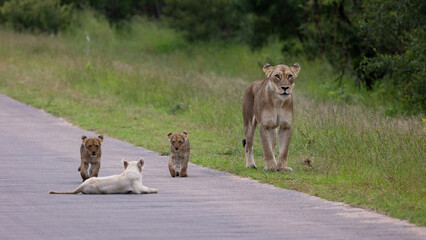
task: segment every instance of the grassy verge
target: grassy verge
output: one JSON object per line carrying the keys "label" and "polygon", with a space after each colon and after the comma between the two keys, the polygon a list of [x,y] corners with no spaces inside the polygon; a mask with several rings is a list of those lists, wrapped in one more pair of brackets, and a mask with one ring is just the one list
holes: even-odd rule
{"label": "grassy verge", "polygon": [[[169,144],[166,134],[170,131],[174,132],[189,131],[191,140],[191,162],[229,172],[277,186],[301,191],[321,197],[375,210],[422,225],[426,225],[425,125],[420,118],[389,118],[381,111],[376,111],[353,99],[361,99],[368,95],[353,95],[350,105],[318,101],[314,99],[325,99],[323,89],[330,92],[324,84],[334,77],[329,66],[319,61],[308,61],[294,57],[281,57],[278,45],[271,44],[269,47],[253,53],[245,46],[221,43],[190,44],[171,31],[139,19],[132,23],[127,31],[117,31],[111,28],[103,21],[84,15],[84,28],[57,36],[37,36],[0,30],[0,81],[0,91],[12,97],[68,119],[81,127],[116,137],[167,155]],[[244,168],[244,153],[241,144],[243,133],[241,110],[242,95],[248,83],[264,77],[260,67],[265,62],[291,64],[298,61],[302,67],[296,86],[295,120],[288,165],[295,169],[293,173],[275,173],[263,171],[263,156],[257,132],[254,151],[258,170]],[[307,159],[311,160],[312,168],[302,163]]]}

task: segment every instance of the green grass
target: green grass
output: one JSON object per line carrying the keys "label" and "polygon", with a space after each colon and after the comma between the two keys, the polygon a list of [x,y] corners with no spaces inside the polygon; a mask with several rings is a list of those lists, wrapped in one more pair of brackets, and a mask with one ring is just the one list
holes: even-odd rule
{"label": "green grass", "polygon": [[[348,76],[341,90],[336,90],[327,83],[336,78],[329,65],[320,60],[312,61],[292,56],[282,56],[279,43],[270,43],[267,48],[254,52],[249,51],[247,46],[231,43],[188,43],[173,31],[142,19],[136,19],[124,30],[114,30],[104,21],[87,14],[81,17],[85,24],[80,28],[75,28],[56,36],[22,34],[1,30],[0,36],[0,91],[12,97],[67,119],[83,128],[119,138],[154,151],[167,155],[169,147],[167,132],[190,132],[192,162],[284,188],[293,189],[331,200],[342,201],[353,205],[371,209],[421,225],[426,225],[426,179],[425,142],[426,126],[421,117],[390,117],[385,114],[388,107],[380,94],[364,92],[350,85]],[[296,86],[295,118],[288,165],[294,169],[293,173],[263,172],[264,161],[258,134],[256,132],[254,152],[258,170],[245,168],[244,151],[241,142],[243,135],[241,104],[243,92],[250,82],[263,78],[261,67],[265,62],[291,64],[298,62],[302,67]],[[312,160],[312,168],[302,164],[307,159]],[[90,43],[86,38],[87,33],[90,37]],[[380,102],[376,106],[370,102]]]}

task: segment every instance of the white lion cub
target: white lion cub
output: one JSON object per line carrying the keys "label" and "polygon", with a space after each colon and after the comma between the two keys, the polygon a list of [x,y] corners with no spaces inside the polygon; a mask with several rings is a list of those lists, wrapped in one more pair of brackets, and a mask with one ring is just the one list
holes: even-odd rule
{"label": "white lion cub", "polygon": [[88,194],[119,194],[132,193],[136,194],[151,193],[156,193],[159,191],[153,188],[149,188],[143,185],[142,180],[142,169],[145,164],[143,158],[138,161],[132,161],[130,162],[123,160],[124,169],[123,173],[119,175],[115,175],[104,177],[94,177],[90,178],[85,181],[78,187],[73,191],[58,192],[54,191],[48,192],[51,194],[75,194],[79,193]]}

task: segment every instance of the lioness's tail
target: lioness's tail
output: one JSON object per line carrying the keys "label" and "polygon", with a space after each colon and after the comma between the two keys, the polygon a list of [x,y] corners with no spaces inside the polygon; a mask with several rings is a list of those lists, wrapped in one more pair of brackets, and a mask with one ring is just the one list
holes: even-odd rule
{"label": "lioness's tail", "polygon": [[243,139],[242,142],[244,148],[246,145],[246,139]]}

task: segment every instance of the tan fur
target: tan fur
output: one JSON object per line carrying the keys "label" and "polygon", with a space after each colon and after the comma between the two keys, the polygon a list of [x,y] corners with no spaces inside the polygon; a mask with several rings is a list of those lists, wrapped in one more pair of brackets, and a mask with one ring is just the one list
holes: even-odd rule
{"label": "tan fur", "polygon": [[[97,177],[98,175],[101,163],[101,157],[102,153],[101,149],[101,145],[103,141],[103,135],[100,135],[96,138],[87,138],[84,134],[81,138],[82,142],[80,149],[81,159],[81,164],[77,171],[80,171],[83,183],[87,179],[91,177]],[[90,165],[90,171],[89,168],[89,163]],[[89,173],[87,172],[89,169]]]}
{"label": "tan fur", "polygon": [[190,146],[188,136],[190,135],[185,131],[181,134],[176,134],[168,133],[168,137],[171,144],[170,153],[169,163],[168,165],[171,176],[174,177],[178,176],[183,177],[187,177],[187,169],[189,160],[190,152]]}
{"label": "tan fur", "polygon": [[82,183],[79,187],[72,191],[66,191],[62,192],[52,191],[48,192],[51,194],[76,194],[80,193],[89,194],[122,194],[131,193],[135,194],[152,193],[156,193],[159,191],[153,188],[149,188],[143,185],[142,180],[142,171],[144,164],[144,160],[140,159],[139,161],[134,161],[128,162],[124,160],[123,161],[124,170],[122,174],[118,175],[114,175],[105,177],[96,177],[90,178]]}
{"label": "tan fur", "polygon": [[[293,99],[293,94],[294,80],[297,76],[301,68],[297,63],[289,67],[285,65],[272,66],[267,64],[262,68],[267,77],[263,80],[255,81],[248,86],[244,94],[243,103],[243,114],[245,138],[243,142],[245,149],[246,167],[252,168],[256,168],[253,156],[253,142],[254,132],[258,123],[265,160],[265,169],[272,170],[278,170],[293,171],[287,164],[287,159],[292,129]],[[276,162],[274,154],[277,138],[277,128],[279,131],[278,135],[279,151],[278,163]]]}

